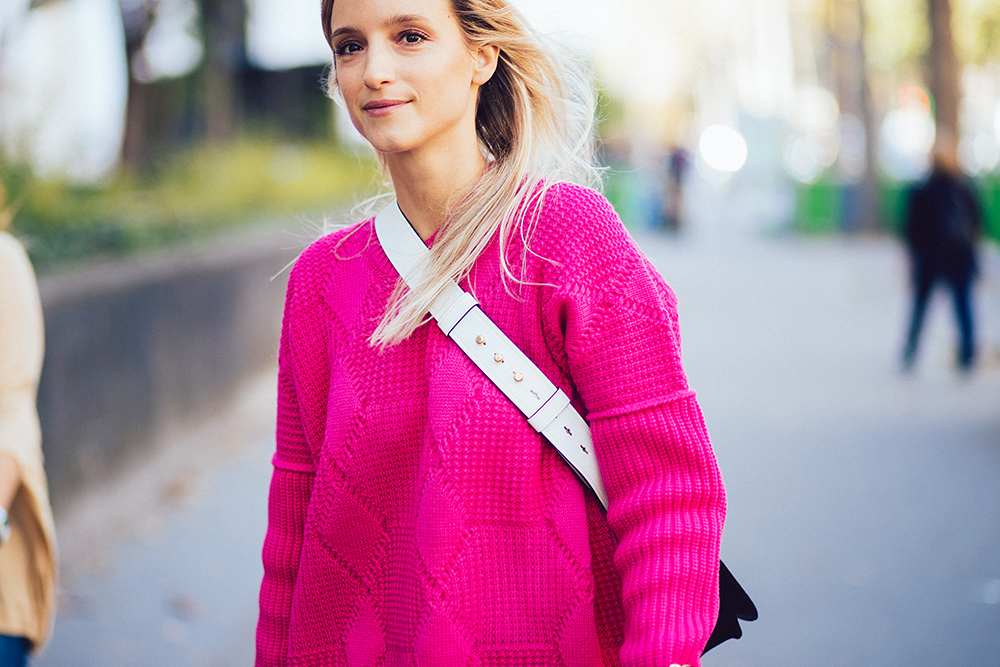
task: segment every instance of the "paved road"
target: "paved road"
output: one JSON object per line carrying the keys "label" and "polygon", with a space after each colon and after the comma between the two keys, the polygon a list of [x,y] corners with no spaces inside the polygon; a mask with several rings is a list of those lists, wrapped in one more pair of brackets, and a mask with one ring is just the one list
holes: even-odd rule
{"label": "paved road", "polygon": [[[704,661],[708,667],[1000,665],[1000,358],[993,349],[975,375],[961,378],[951,370],[952,325],[944,301],[933,303],[917,372],[903,377],[896,364],[905,308],[903,258],[891,241],[752,237],[745,228],[702,228],[678,240],[642,233],[637,238],[679,295],[685,361],[692,386],[698,391],[727,485],[730,506],[723,547],[724,557],[752,593],[763,615],[742,640],[715,649]],[[50,649],[36,666],[240,666],[250,664],[271,444],[272,382],[264,378],[251,386],[212,425],[175,437],[169,450],[122,483],[88,499],[59,521],[64,558],[62,611]],[[979,297],[983,339],[991,347],[1000,341],[1000,262],[993,256]]]}
{"label": "paved road", "polygon": [[[704,410],[727,485],[730,506],[723,547],[724,557],[752,592],[764,617],[748,627],[746,637],[718,648],[704,660],[709,667],[832,665],[944,665],[987,666],[1000,664],[1000,412],[1000,361],[994,353],[975,376],[961,379],[952,370],[952,327],[945,301],[935,301],[919,365],[913,376],[901,376],[896,365],[906,308],[904,258],[890,242],[784,239],[756,243],[744,238],[729,243],[643,244],[679,295],[685,361]],[[995,260],[980,305],[991,307],[983,338],[998,341],[1000,306]]]}

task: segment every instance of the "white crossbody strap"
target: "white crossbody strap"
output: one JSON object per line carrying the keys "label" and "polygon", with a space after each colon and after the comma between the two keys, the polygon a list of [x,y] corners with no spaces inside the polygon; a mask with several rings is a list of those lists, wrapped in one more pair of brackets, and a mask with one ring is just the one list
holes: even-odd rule
{"label": "white crossbody strap", "polygon": [[[588,423],[573,407],[565,393],[554,385],[536,366],[495,324],[480,308],[476,299],[452,280],[446,289],[430,307],[430,311],[440,327],[493,383],[525,416],[531,426],[552,444],[585,485],[591,488],[606,510],[609,501],[601,479]],[[393,201],[375,217],[375,227],[379,242],[393,266],[411,288],[421,283],[428,268],[429,250],[400,211],[397,202]]]}

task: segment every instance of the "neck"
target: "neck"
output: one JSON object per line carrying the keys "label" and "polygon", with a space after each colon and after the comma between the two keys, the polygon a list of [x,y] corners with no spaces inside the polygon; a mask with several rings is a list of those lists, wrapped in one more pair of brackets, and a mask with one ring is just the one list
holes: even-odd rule
{"label": "neck", "polygon": [[425,242],[438,230],[446,218],[451,208],[471,187],[485,167],[485,161],[479,151],[477,143],[463,150],[409,152],[386,155],[386,162],[400,208],[410,223]]}

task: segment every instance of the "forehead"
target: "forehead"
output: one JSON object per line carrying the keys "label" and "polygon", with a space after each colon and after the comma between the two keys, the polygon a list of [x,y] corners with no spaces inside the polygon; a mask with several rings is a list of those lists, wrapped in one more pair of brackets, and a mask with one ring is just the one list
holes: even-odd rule
{"label": "forehead", "polygon": [[333,28],[349,26],[360,27],[394,22],[400,17],[419,17],[434,22],[453,19],[449,0],[335,0],[332,5],[331,22]]}

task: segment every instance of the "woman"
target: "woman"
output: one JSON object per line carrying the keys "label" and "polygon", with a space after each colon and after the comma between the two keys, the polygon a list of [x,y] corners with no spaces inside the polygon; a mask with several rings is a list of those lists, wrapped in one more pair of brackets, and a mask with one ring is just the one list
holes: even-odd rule
{"label": "woman", "polygon": [[43,347],[42,313],[34,273],[23,248],[14,237],[4,231],[4,211],[0,208],[0,667],[24,666],[30,651],[40,651],[49,635],[55,610],[56,568],[54,528],[43,467],[39,425],[35,406],[36,392],[42,363]]}
{"label": "woman", "polygon": [[[718,551],[725,504],[723,487],[700,412],[681,369],[674,295],[629,238],[607,201],[591,190],[568,183],[596,173],[591,158],[592,99],[581,104],[571,98],[572,76],[503,0],[323,0],[323,27],[334,54],[334,83],[355,125],[381,158],[403,214],[432,251],[432,276],[412,292],[405,289],[375,236],[371,220],[321,238],[299,257],[290,277],[279,359],[278,423],[257,641],[257,665],[696,665],[715,622],[718,603]],[[426,324],[428,306],[452,276],[476,296],[485,312],[587,416],[610,503],[606,516],[552,447],[436,326]]]}

